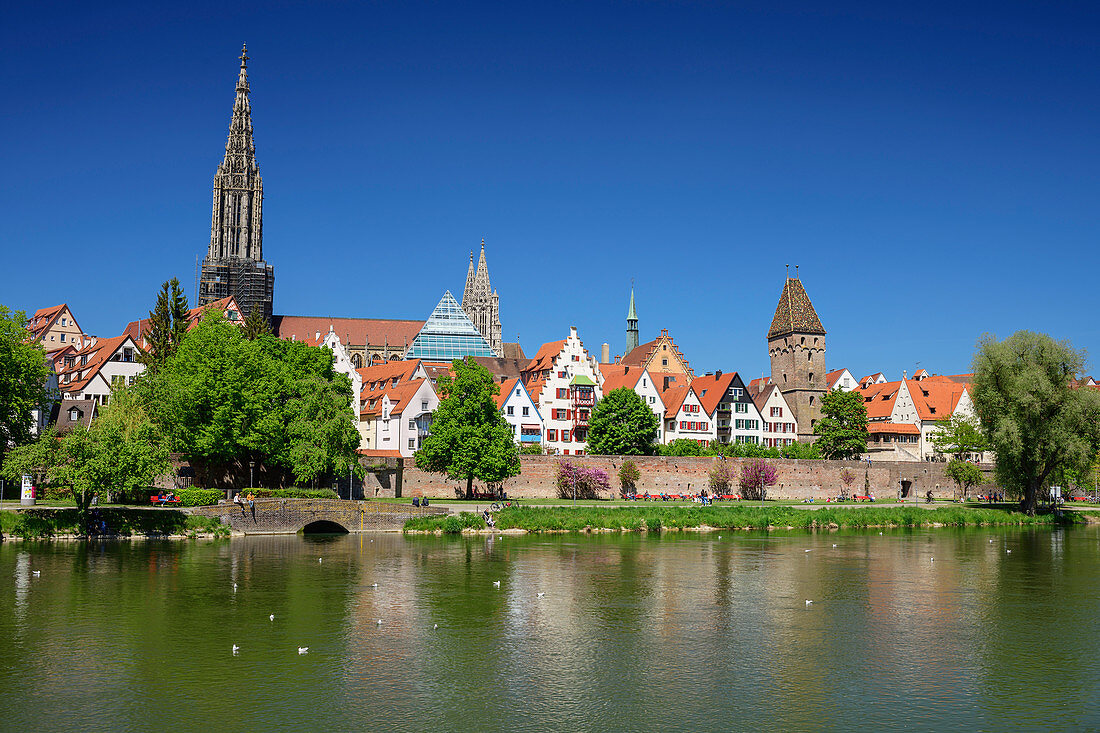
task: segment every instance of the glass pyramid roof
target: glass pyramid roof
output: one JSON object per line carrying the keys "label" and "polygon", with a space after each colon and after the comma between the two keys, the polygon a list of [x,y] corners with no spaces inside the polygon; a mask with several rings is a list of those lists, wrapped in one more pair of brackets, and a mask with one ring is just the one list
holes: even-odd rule
{"label": "glass pyramid roof", "polygon": [[428,361],[450,361],[467,356],[495,356],[487,342],[448,290],[435,308],[414,340],[405,356],[406,359],[420,359]]}

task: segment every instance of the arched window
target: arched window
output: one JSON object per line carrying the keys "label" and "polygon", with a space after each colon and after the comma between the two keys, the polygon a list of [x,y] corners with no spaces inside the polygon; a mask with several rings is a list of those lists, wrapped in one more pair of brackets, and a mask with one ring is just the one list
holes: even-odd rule
{"label": "arched window", "polygon": [[362,367],[362,360],[360,355],[357,353],[352,356],[351,361],[354,368],[358,369]]}
{"label": "arched window", "polygon": [[[814,373],[810,372],[808,375],[809,383],[812,385],[814,382]],[[811,404],[812,402],[812,396],[811,398]]]}
{"label": "arched window", "polygon": [[800,345],[804,346],[806,342],[806,338],[805,337],[801,337],[801,340]]}
{"label": "arched window", "polygon": [[391,354],[389,358],[389,361],[396,361],[400,360],[400,358],[398,354]]}
{"label": "arched window", "polygon": [[815,403],[815,398],[812,394],[809,397],[809,405],[812,407]]}
{"label": "arched window", "polygon": [[374,353],[371,357],[371,365],[382,363],[384,362],[382,355],[378,353]]}

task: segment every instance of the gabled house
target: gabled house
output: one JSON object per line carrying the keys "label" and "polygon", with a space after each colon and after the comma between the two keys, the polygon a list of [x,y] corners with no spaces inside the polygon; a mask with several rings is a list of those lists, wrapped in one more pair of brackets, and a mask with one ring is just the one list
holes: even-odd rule
{"label": "gabled house", "polygon": [[845,368],[826,373],[826,384],[828,390],[852,391],[859,386],[851,372]]}
{"label": "gabled house", "polygon": [[73,316],[69,307],[65,303],[48,308],[39,309],[28,320],[25,327],[32,338],[40,343],[47,353],[72,344],[77,350],[85,346],[85,335]]}
{"label": "gabled house", "polygon": [[347,375],[352,383],[352,394],[356,396],[360,395],[362,388],[362,377],[352,361],[347,350],[339,337],[330,326],[330,330],[322,339],[319,345],[329,349],[333,354],[333,368],[335,372]]}
{"label": "gabled house", "polygon": [[134,340],[127,334],[107,339],[97,339],[91,344],[65,358],[65,364],[71,364],[58,374],[58,389],[62,398],[79,400],[92,399],[103,405],[108,404],[112,388],[120,384],[133,384],[137,376],[144,372],[145,367],[136,360],[140,350]]}
{"label": "gabled house", "polygon": [[[239,326],[243,326],[244,321],[239,307],[233,295],[212,302],[206,305],[193,308],[188,311],[188,330],[193,329],[207,312],[220,312],[227,321]],[[150,318],[143,318],[128,323],[124,330],[123,335],[129,336],[144,349],[148,348],[149,344],[147,339],[150,327]]]}
{"label": "gabled house", "polygon": [[51,421],[55,426],[58,433],[63,434],[78,426],[90,427],[92,422],[98,415],[98,403],[94,400],[76,400],[66,399],[54,404],[51,416]]}
{"label": "gabled house", "polygon": [[745,443],[760,444],[763,439],[763,421],[750,393],[737,372],[717,372],[695,378],[691,383],[692,390],[698,397],[707,416],[715,426],[717,441],[725,443]]}
{"label": "gabled house", "polygon": [[969,385],[949,377],[931,376],[919,380],[905,379],[896,382],[870,383],[858,391],[863,395],[868,415],[868,454],[888,455],[896,460],[911,461],[940,459],[932,442],[932,436],[951,415],[975,416],[975,411],[969,393]]}
{"label": "gabled house", "polygon": [[863,377],[859,382],[859,388],[865,388],[873,385],[884,384],[888,381],[883,373],[879,372],[874,374]]}
{"label": "gabled house", "polygon": [[439,405],[439,399],[420,360],[386,362],[357,370],[362,383],[359,401],[359,414],[360,450],[364,455],[395,457],[411,457],[419,448],[423,439],[429,432],[432,414]]}
{"label": "gabled house", "polygon": [[521,374],[521,380],[543,418],[544,426],[544,444],[549,452],[564,455],[582,455],[586,452],[589,417],[597,401],[602,395],[601,386],[603,378],[595,358],[590,356],[579,338],[577,328],[573,326],[567,339],[543,344]]}
{"label": "gabled house", "polygon": [[763,445],[767,447],[782,448],[793,444],[797,439],[797,427],[796,418],[790,409],[782,393],[775,384],[769,384],[760,392],[755,393],[752,398],[761,416],[763,427]]}
{"label": "gabled house", "polygon": [[660,391],[647,369],[620,364],[600,364],[599,369],[603,376],[602,393],[605,396],[615,389],[626,388],[634,391],[658,418],[658,428],[657,443],[661,443],[665,425],[664,415],[665,410]]}
{"label": "gabled house", "polygon": [[668,387],[661,390],[662,401],[665,406],[663,443],[667,444],[678,439],[691,439],[703,445],[717,439],[717,429],[714,421],[704,409],[702,402],[690,384],[678,382],[667,382]]}
{"label": "gabled house", "polygon": [[513,378],[500,386],[500,393],[494,396],[498,407],[505,419],[512,427],[515,442],[521,446],[529,444],[541,444],[543,440],[543,423],[542,416],[523,383],[519,378]]}
{"label": "gabled house", "polygon": [[654,377],[665,374],[678,374],[685,375],[689,378],[694,377],[694,373],[686,359],[675,344],[667,329],[662,329],[660,335],[652,341],[639,345],[621,358],[619,363],[629,366],[647,369]]}

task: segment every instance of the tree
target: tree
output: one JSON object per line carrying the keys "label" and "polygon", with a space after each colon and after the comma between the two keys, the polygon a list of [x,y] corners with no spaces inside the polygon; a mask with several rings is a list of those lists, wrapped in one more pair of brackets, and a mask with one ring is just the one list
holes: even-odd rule
{"label": "tree", "polygon": [[19,482],[24,474],[32,476],[38,483],[44,483],[48,477],[48,471],[57,464],[60,442],[55,431],[51,426],[34,441],[12,448],[5,456],[0,474],[9,481]]}
{"label": "tree", "polygon": [[624,493],[635,489],[636,483],[640,478],[640,472],[636,463],[632,460],[626,460],[620,467],[618,473],[621,488]]}
{"label": "tree", "polygon": [[821,451],[816,443],[804,443],[796,441],[782,449],[782,457],[789,459],[820,460],[823,458]]}
{"label": "tree", "polygon": [[965,500],[969,494],[970,488],[981,483],[984,479],[982,472],[975,464],[956,458],[948,462],[944,469],[945,474],[954,481],[960,492],[961,499]]}
{"label": "tree", "polygon": [[606,472],[600,469],[580,466],[567,460],[559,463],[556,480],[559,498],[566,499],[576,498],[589,499],[600,499],[600,491],[610,491],[609,477]]}
{"label": "tree", "polygon": [[182,453],[206,473],[207,484],[217,485],[236,470],[243,472],[251,461],[261,462],[275,481],[310,482],[329,475],[362,474],[355,452],[359,444],[350,378],[333,370],[333,354],[324,348],[262,335],[250,341],[220,313],[210,312],[187,335],[157,373],[139,384],[155,421],[167,437],[172,450]]}
{"label": "tree", "polygon": [[471,360],[455,360],[452,364],[453,377],[447,373],[440,377],[437,386],[441,401],[433,417],[430,435],[425,438],[415,457],[416,467],[432,472],[444,473],[454,480],[466,480],[465,497],[473,499],[473,482],[476,478],[486,483],[497,484],[519,473],[520,465],[511,427],[501,415],[493,397],[499,390],[490,373],[479,364]]}
{"label": "tree", "polygon": [[842,498],[846,500],[849,498],[852,484],[854,483],[856,476],[854,472],[847,468],[843,468],[840,474],[840,477],[844,487],[842,494]]}
{"label": "tree", "polygon": [[12,312],[6,307],[0,304],[0,464],[9,446],[25,444],[31,440],[34,422],[32,412],[37,407],[43,407],[51,395],[47,395],[46,386],[49,370],[41,343],[31,339],[25,328],[27,320],[25,313],[21,311]]}
{"label": "tree", "polygon": [[749,459],[742,464],[740,480],[741,494],[743,498],[751,500],[764,501],[766,497],[767,489],[778,482],[777,471],[775,467],[764,459]]}
{"label": "tree", "polygon": [[999,484],[1022,495],[1022,509],[1032,515],[1036,510],[1039,493],[1053,473],[1063,468],[1086,468],[1100,448],[1100,393],[1090,388],[1075,388],[1070,381],[1085,369],[1085,353],[1073,348],[1069,341],[1056,341],[1046,334],[1019,331],[1003,341],[987,335],[980,339],[973,363],[974,377],[972,397],[984,434],[996,456],[995,476]]}
{"label": "tree", "polygon": [[708,485],[714,494],[719,495],[727,495],[731,486],[736,478],[736,464],[722,456],[717,456],[708,472]]}
{"label": "tree", "polygon": [[112,400],[90,427],[77,426],[61,439],[55,462],[49,472],[51,482],[71,486],[79,511],[84,515],[94,497],[118,491],[133,493],[150,485],[168,470],[168,450],[162,435],[150,419],[136,394],[125,387],[118,387],[112,393]]}
{"label": "tree", "polygon": [[945,421],[930,435],[934,447],[937,452],[951,456],[957,459],[967,455],[978,454],[988,450],[988,443],[983,434],[977,419],[973,416],[956,413],[952,415]]}
{"label": "tree", "polygon": [[245,320],[242,327],[242,334],[246,339],[251,340],[265,334],[271,334],[272,330],[269,322],[262,312],[255,307]]}
{"label": "tree", "polygon": [[866,451],[867,435],[867,414],[862,394],[857,391],[830,390],[822,399],[821,406],[823,418],[814,426],[814,433],[820,437],[815,443],[825,458],[835,460],[846,460],[857,459]]}
{"label": "tree", "polygon": [[603,455],[644,455],[652,452],[652,447],[657,438],[659,423],[658,417],[634,390],[624,387],[610,391],[600,400],[592,411],[589,422],[588,453]]}
{"label": "tree", "polygon": [[145,365],[151,374],[156,373],[167,359],[177,350],[189,327],[189,311],[187,299],[177,277],[163,283],[153,310],[149,311],[148,328],[144,336],[148,346],[142,349],[138,360]]}

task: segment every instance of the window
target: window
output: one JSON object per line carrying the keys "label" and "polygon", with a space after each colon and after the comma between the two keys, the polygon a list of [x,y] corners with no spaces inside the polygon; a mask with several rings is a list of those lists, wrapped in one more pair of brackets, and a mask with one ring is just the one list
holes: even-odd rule
{"label": "window", "polygon": [[510,405],[507,408],[507,414],[510,416],[514,415],[514,407]]}
{"label": "window", "polygon": [[579,355],[573,355],[571,360],[575,362],[580,361],[580,359]]}
{"label": "window", "polygon": [[558,371],[558,377],[561,378],[565,378],[567,375],[565,371]]}
{"label": "window", "polygon": [[667,358],[663,359],[662,360],[662,366],[668,366],[668,362]]}
{"label": "window", "polygon": [[126,382],[130,385],[133,385],[135,381],[136,377],[132,375],[128,377],[128,382]]}
{"label": "window", "polygon": [[736,387],[731,390],[734,397],[740,399],[743,395],[743,389]]}
{"label": "window", "polygon": [[747,404],[738,402],[735,406],[735,411],[738,413],[747,413]]}
{"label": "window", "polygon": [[564,428],[561,432],[561,442],[566,443],[570,442],[570,431]]}
{"label": "window", "polygon": [[408,427],[411,431],[416,429],[416,424],[415,419],[410,419],[408,422]]}
{"label": "window", "polygon": [[649,403],[651,404],[655,404],[655,397],[651,396],[649,398]]}
{"label": "window", "polygon": [[66,320],[66,318],[62,317],[60,320],[60,325],[63,326],[67,325]]}
{"label": "window", "polygon": [[410,438],[408,441],[408,448],[411,449],[415,449],[415,438]]}
{"label": "window", "polygon": [[520,387],[515,390],[515,395],[518,396],[520,395],[521,391]]}
{"label": "window", "polygon": [[557,441],[557,429],[548,429],[546,432],[546,437],[547,441]]}
{"label": "window", "polygon": [[60,340],[63,344],[66,340],[66,334],[61,334],[60,336]]}
{"label": "window", "polygon": [[772,407],[770,412],[771,417],[782,417],[782,407]]}
{"label": "window", "polygon": [[557,388],[556,393],[556,397],[559,399],[563,399],[568,398],[568,388]]}
{"label": "window", "polygon": [[399,383],[399,378],[397,377],[393,377],[391,387],[397,387]]}
{"label": "window", "polygon": [[815,397],[812,395],[810,395],[809,400],[809,405],[812,406],[815,404]]}
{"label": "window", "polygon": [[427,411],[428,409],[428,401],[429,400],[425,399],[421,401],[421,407],[422,411]]}
{"label": "window", "polygon": [[527,417],[525,416],[529,416],[529,412],[530,408],[528,406],[524,406],[523,408],[522,406],[522,416]]}

